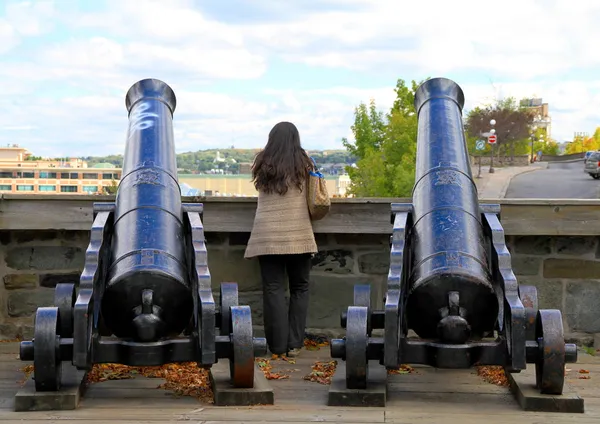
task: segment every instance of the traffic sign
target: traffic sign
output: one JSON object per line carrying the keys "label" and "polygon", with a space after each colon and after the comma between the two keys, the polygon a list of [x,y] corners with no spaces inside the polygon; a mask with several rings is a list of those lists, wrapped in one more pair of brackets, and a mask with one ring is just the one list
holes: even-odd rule
{"label": "traffic sign", "polygon": [[477,140],[476,143],[476,150],[484,150],[485,146],[485,141],[483,140]]}
{"label": "traffic sign", "polygon": [[496,135],[495,134],[488,136],[488,143],[493,144],[495,144],[497,139]]}

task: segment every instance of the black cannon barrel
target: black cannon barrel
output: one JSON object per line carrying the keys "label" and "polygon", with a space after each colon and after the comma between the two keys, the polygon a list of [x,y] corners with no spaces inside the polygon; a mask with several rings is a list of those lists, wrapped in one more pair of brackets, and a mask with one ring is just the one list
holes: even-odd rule
{"label": "black cannon barrel", "polygon": [[415,105],[418,116],[418,130],[415,183],[413,190],[412,271],[409,277],[409,294],[407,300],[407,323],[421,338],[438,339],[450,343],[462,343],[471,338],[481,338],[485,332],[494,330],[498,312],[498,301],[493,289],[484,239],[476,186],[472,178],[462,120],[463,91],[455,82],[444,78],[434,78],[423,83],[415,92]]}
{"label": "black cannon barrel", "polygon": [[157,79],[146,79],[138,82],[129,89],[126,96],[126,106],[129,113],[129,125],[125,150],[122,177],[117,191],[111,256],[104,296],[102,302],[102,316],[107,326],[116,336],[141,341],[155,341],[163,337],[181,333],[190,321],[193,305],[187,271],[180,187],[178,183],[172,119],[176,104],[175,94],[167,84]]}

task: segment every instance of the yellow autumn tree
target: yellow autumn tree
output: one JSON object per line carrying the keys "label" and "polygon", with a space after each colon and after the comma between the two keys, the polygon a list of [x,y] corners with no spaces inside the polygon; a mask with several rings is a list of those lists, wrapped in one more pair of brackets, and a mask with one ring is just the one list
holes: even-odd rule
{"label": "yellow autumn tree", "polygon": [[565,150],[565,153],[568,154],[578,153],[590,151],[596,151],[600,150],[600,127],[598,127],[592,136],[587,138],[579,136],[575,137],[575,138],[572,142],[568,144]]}

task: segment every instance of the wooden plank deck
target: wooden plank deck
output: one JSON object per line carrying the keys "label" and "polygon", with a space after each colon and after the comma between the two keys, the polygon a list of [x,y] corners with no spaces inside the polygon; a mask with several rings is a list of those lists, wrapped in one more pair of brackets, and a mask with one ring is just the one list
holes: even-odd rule
{"label": "wooden plank deck", "polygon": [[[305,423],[318,422],[341,423],[404,423],[495,424],[513,422],[517,424],[536,423],[555,424],[600,422],[600,358],[581,353],[579,364],[570,364],[567,381],[585,400],[586,412],[582,414],[544,413],[523,412],[507,389],[487,383],[472,370],[437,370],[426,367],[415,368],[416,373],[390,376],[387,408],[347,408],[326,406],[329,386],[302,380],[309,372],[314,361],[329,361],[329,350],[303,351],[295,364],[278,361],[273,363],[273,371],[283,371],[291,376],[286,380],[269,380],[275,390],[275,405],[246,407],[216,407],[189,397],[179,398],[157,387],[161,381],[156,379],[139,378],[98,383],[90,386],[78,409],[73,411],[13,412],[14,397],[24,376],[21,370],[26,363],[17,360],[18,343],[0,343],[0,420],[3,424],[55,422],[65,420],[70,424],[97,422],[117,422],[125,424],[186,421],[209,424],[269,422],[276,423]],[[579,369],[588,369],[590,379],[580,379]]]}

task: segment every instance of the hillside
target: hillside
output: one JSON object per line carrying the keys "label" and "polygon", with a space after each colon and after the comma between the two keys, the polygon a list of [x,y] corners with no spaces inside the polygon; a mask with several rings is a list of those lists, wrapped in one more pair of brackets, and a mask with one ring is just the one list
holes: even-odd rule
{"label": "hillside", "polygon": [[[210,149],[193,152],[188,152],[177,154],[177,163],[182,173],[191,173],[206,172],[212,169],[226,169],[230,172],[235,173],[239,173],[239,163],[251,163],[259,149]],[[320,166],[328,164],[344,164],[349,165],[356,161],[349,153],[344,150],[328,150],[326,151],[309,151],[310,154]],[[123,155],[110,155],[101,157],[95,156],[82,158],[91,166],[100,163],[111,163],[119,167],[123,165]],[[220,160],[216,161],[218,155]]]}

